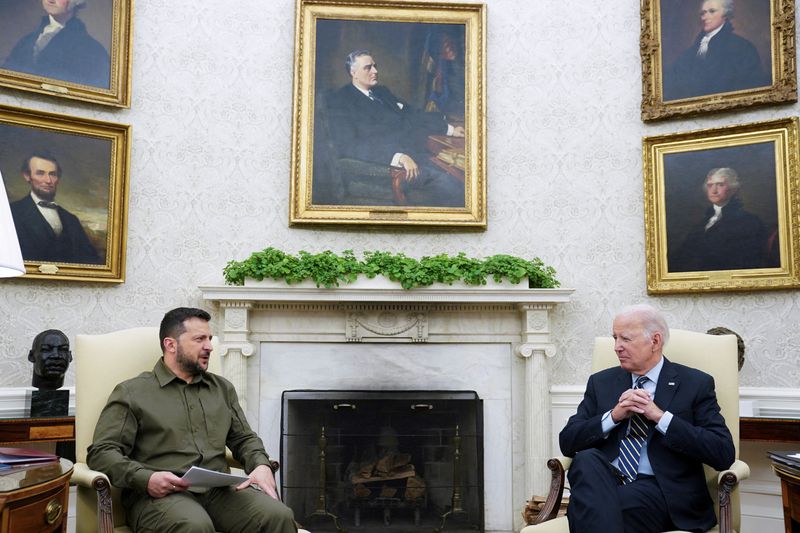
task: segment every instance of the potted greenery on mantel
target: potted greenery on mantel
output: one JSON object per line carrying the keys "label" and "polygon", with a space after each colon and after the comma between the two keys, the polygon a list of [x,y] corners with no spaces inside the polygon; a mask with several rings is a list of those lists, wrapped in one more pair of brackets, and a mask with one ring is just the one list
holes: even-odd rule
{"label": "potted greenery on mantel", "polygon": [[246,278],[259,281],[267,279],[284,280],[289,286],[310,279],[319,287],[330,288],[353,282],[361,276],[368,278],[383,276],[399,284],[405,289],[424,287],[437,283],[452,284],[459,281],[474,286],[486,285],[487,280],[517,284],[526,279],[530,288],[556,288],[560,285],[555,276],[555,270],[536,258],[529,260],[514,256],[499,254],[482,259],[472,258],[463,253],[453,256],[443,254],[415,259],[400,253],[365,251],[361,260],[350,249],[338,254],[329,251],[313,254],[301,250],[296,256],[271,247],[264,250],[252,253],[250,257],[241,261],[230,261],[223,271],[226,283],[230,285],[243,285]]}

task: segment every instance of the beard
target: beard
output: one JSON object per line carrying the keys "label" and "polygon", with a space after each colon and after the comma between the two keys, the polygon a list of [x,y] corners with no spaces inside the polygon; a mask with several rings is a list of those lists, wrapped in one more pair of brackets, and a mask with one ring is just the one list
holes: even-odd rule
{"label": "beard", "polygon": [[203,374],[207,371],[200,365],[199,358],[193,360],[187,356],[185,352],[182,349],[180,345],[177,345],[176,361],[181,370],[192,376],[198,376]]}

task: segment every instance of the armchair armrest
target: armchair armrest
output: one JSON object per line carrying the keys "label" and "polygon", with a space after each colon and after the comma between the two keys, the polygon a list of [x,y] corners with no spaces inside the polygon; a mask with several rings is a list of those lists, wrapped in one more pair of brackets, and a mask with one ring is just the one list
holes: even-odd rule
{"label": "armchair armrest", "polygon": [[739,482],[749,478],[750,472],[749,466],[744,462],[738,459],[726,470],[718,474],[719,517],[719,529],[720,533],[728,533],[733,531],[733,522],[731,500],[731,494]]}
{"label": "armchair armrest", "polygon": [[94,483],[102,480],[109,485],[110,483],[107,476],[101,472],[92,470],[84,463],[75,463],[72,475],[70,479],[71,483],[82,486],[92,488],[96,488]]}
{"label": "armchair armrest", "polygon": [[98,531],[102,533],[108,532],[112,532],[114,528],[113,522],[112,505],[111,485],[107,476],[101,472],[92,470],[84,463],[75,463],[70,482],[76,485],[96,490],[97,494],[97,503]]}
{"label": "armchair armrest", "polygon": [[[722,485],[725,481],[723,480],[729,480],[733,479],[737,482],[742,481],[749,478],[750,474],[750,469],[748,464],[742,461],[737,459],[728,469],[719,473],[718,478],[719,485]],[[729,477],[733,475],[733,478]]]}
{"label": "armchair armrest", "polygon": [[569,457],[562,456],[549,459],[547,465],[551,472],[551,482],[549,492],[540,512],[533,523],[538,524],[555,518],[560,508],[565,482],[565,473],[568,469],[572,461]]}
{"label": "armchair armrest", "polygon": [[405,169],[388,165],[354,159],[344,158],[336,160],[340,170],[344,174],[350,176],[368,176],[378,178],[385,178],[390,180],[394,200],[397,205],[406,205],[407,199],[402,189],[402,185],[406,177],[406,173]]}

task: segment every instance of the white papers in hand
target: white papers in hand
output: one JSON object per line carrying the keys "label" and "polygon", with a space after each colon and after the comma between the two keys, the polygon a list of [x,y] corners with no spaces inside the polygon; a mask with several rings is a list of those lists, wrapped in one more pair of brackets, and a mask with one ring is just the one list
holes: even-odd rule
{"label": "white papers in hand", "polygon": [[183,480],[188,482],[190,486],[207,488],[228,486],[233,485],[238,485],[249,479],[245,476],[229,474],[210,470],[196,466],[192,466],[182,477]]}

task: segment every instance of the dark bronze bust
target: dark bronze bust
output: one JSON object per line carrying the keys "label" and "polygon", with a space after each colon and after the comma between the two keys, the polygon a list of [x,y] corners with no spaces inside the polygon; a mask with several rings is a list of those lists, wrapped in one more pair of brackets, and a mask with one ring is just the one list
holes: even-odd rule
{"label": "dark bronze bust", "polygon": [[40,390],[57,390],[63,386],[64,376],[72,359],[72,354],[69,348],[69,341],[65,334],[58,330],[51,329],[40,332],[34,339],[31,350],[28,355],[28,360],[33,363],[33,370],[32,385]]}

